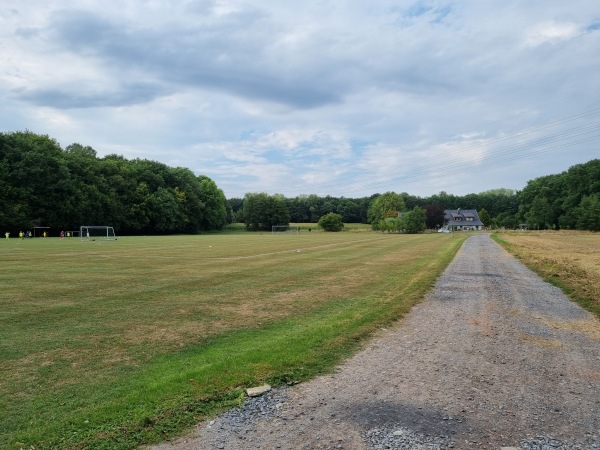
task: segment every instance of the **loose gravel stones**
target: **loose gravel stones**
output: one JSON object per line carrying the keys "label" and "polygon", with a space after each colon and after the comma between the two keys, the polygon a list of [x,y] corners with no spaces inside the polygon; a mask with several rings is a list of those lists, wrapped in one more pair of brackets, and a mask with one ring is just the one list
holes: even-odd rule
{"label": "loose gravel stones", "polygon": [[364,438],[370,448],[377,450],[440,450],[453,449],[455,444],[453,440],[446,436],[436,436],[426,435],[404,427],[400,425],[389,427],[373,428],[364,433]]}
{"label": "loose gravel stones", "polygon": [[588,434],[580,440],[574,441],[561,441],[550,436],[546,435],[540,435],[533,438],[522,440],[518,448],[524,450],[600,450],[600,440],[598,436]]}
{"label": "loose gravel stones", "polygon": [[245,440],[248,435],[255,431],[255,428],[258,421],[263,420],[277,416],[279,409],[287,397],[285,388],[276,390],[271,390],[262,396],[247,398],[243,403],[240,408],[236,408],[226,412],[221,415],[215,420],[208,422],[207,427],[215,430],[215,437],[208,443],[212,448],[225,449],[228,443],[233,439]]}

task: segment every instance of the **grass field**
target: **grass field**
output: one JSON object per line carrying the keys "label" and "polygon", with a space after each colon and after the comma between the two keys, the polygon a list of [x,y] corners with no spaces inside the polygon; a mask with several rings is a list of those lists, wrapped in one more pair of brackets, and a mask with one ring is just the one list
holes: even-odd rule
{"label": "grass field", "polygon": [[595,233],[568,231],[548,231],[540,232],[529,231],[525,232],[502,232],[495,235],[496,239],[525,263],[546,279],[561,288],[580,304],[600,318],[600,233]]}
{"label": "grass field", "polygon": [[302,233],[296,236],[273,236],[269,233],[228,233],[211,235],[160,237],[127,237],[111,242],[47,239],[0,241],[0,448],[125,449],[144,443],[159,441],[242,399],[244,388],[267,381],[275,385],[301,381],[325,372],[357,348],[370,332],[400,317],[425,294],[467,236],[439,234],[405,235],[366,233]]}

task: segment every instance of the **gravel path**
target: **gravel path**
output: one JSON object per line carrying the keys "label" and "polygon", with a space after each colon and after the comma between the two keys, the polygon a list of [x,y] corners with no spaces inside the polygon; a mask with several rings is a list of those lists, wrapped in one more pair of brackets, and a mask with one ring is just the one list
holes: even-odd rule
{"label": "gravel path", "polygon": [[240,410],[231,411],[212,421],[199,424],[189,437],[153,448],[159,450],[221,449],[236,450],[259,449],[493,449],[508,448],[531,449],[600,449],[600,322],[565,297],[560,290],[544,282],[485,235],[475,235],[468,239],[427,298],[392,329],[381,330],[365,349],[342,365],[335,373],[291,388],[275,390],[262,397],[249,400]]}

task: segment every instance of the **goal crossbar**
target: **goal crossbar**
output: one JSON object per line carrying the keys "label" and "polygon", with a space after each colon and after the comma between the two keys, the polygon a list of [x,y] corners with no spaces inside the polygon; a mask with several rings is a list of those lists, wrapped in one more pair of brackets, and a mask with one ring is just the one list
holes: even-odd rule
{"label": "goal crossbar", "polygon": [[291,234],[295,234],[293,235],[299,234],[300,230],[300,226],[294,225],[275,225],[277,226],[272,226],[272,232],[274,235]]}
{"label": "goal crossbar", "polygon": [[116,240],[117,238],[115,234],[114,228],[109,226],[81,226],[79,231],[80,237],[82,241],[93,240]]}

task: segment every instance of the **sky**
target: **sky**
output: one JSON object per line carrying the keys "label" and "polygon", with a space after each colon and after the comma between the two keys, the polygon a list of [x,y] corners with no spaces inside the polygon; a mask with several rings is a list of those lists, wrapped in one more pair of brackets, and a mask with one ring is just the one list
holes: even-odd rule
{"label": "sky", "polygon": [[73,143],[92,146],[100,157],[111,154],[157,161],[211,177],[230,199],[251,192],[281,193],[288,197],[309,194],[356,198],[391,191],[426,197],[442,191],[460,196],[500,188],[520,190],[533,178],[561,172],[600,156],[600,2],[588,0],[479,1],[305,0],[301,2],[216,0],[77,0],[10,0],[0,10],[0,132],[28,131],[53,137],[63,148]]}

